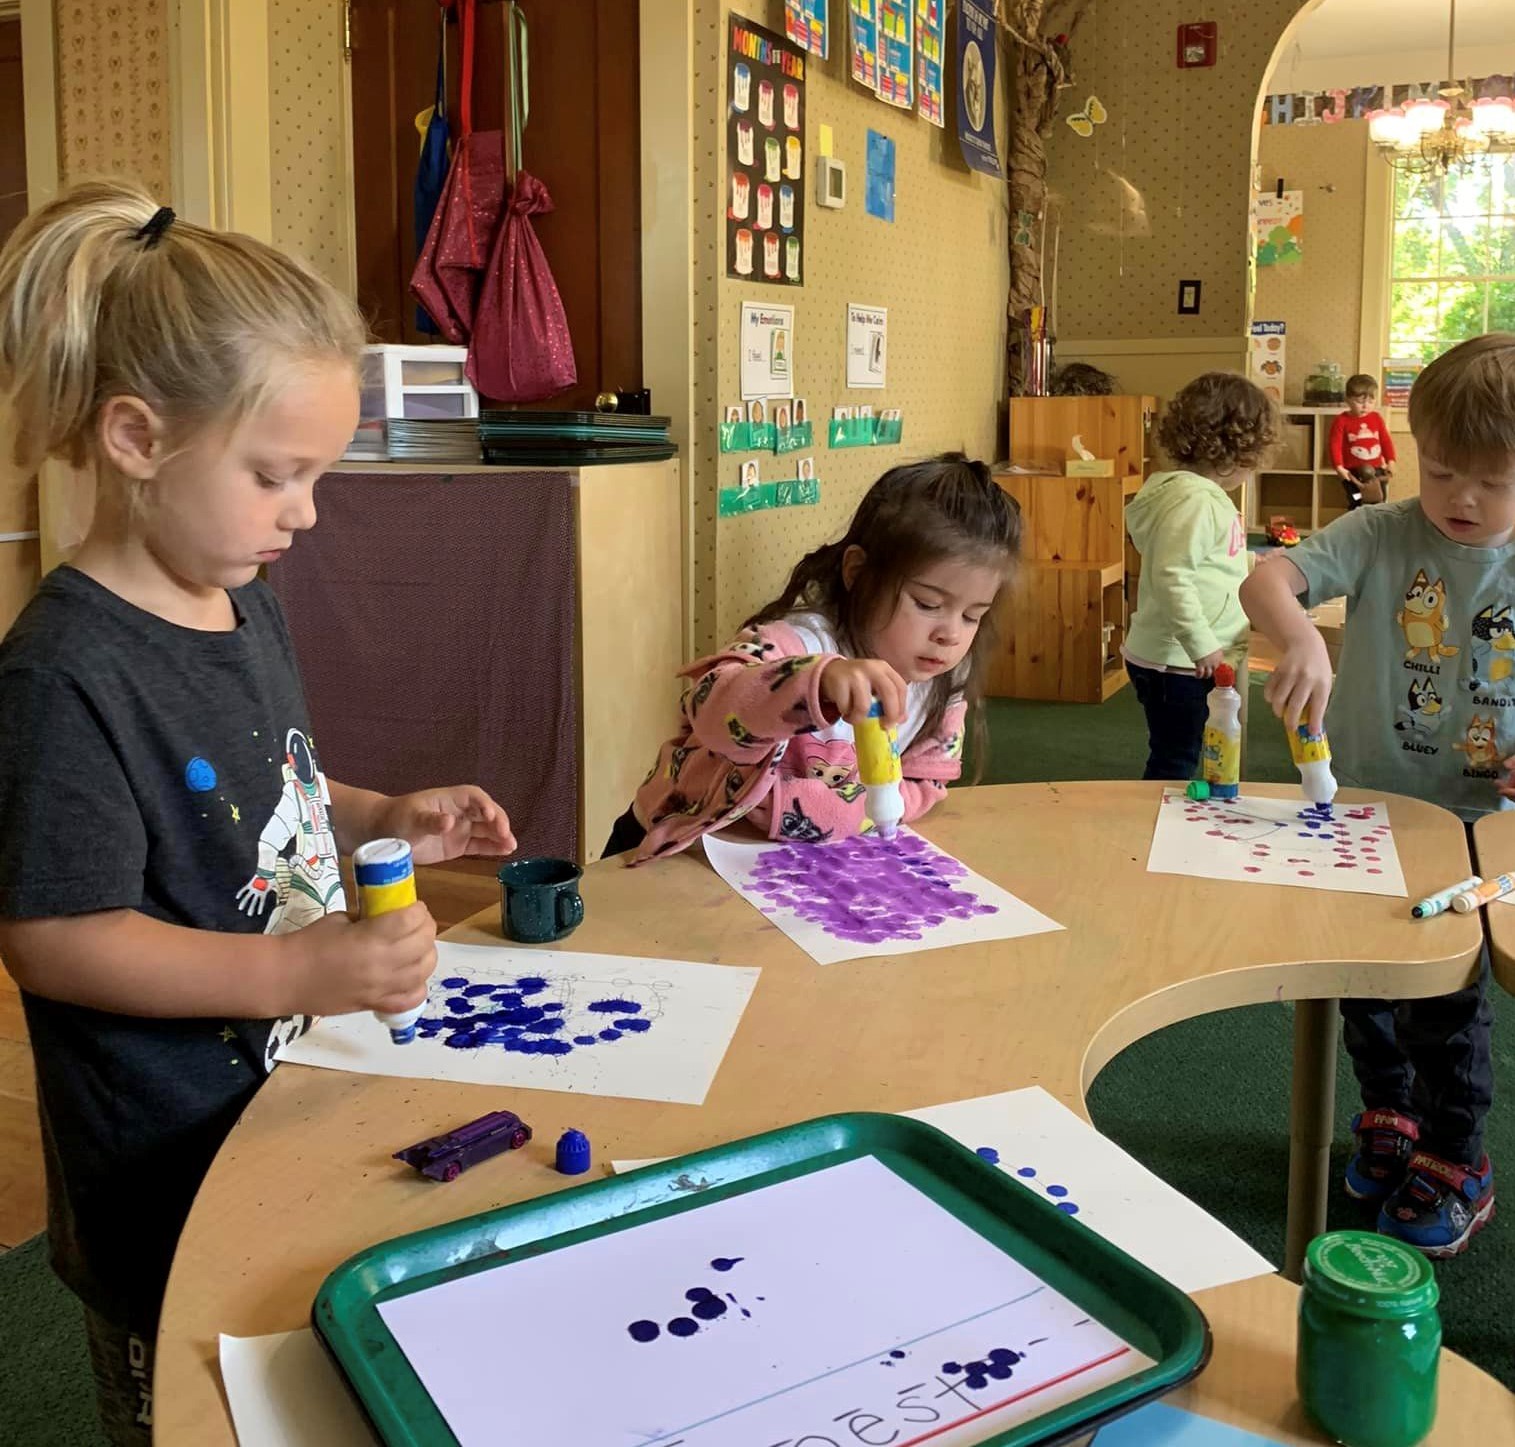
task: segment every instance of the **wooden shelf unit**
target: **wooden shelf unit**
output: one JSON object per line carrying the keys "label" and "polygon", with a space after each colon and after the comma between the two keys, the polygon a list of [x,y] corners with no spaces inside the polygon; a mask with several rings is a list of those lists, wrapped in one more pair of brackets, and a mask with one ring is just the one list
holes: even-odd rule
{"label": "wooden shelf unit", "polygon": [[[1014,581],[995,611],[1000,643],[990,668],[987,691],[990,696],[1100,703],[1128,682],[1121,652],[1132,599],[1127,596],[1139,561],[1126,536],[1123,510],[1146,476],[1156,399],[1149,396],[1012,398],[1010,402],[1010,455],[1017,468],[1037,468],[1036,472],[996,470],[996,483],[1019,503],[1022,516],[1022,564]],[[1076,434],[1096,457],[1114,461],[1112,476],[1068,477],[1063,472]]]}
{"label": "wooden shelf unit", "polygon": [[1255,485],[1248,488],[1247,528],[1251,532],[1263,532],[1272,516],[1281,514],[1290,517],[1302,536],[1317,530],[1348,511],[1346,496],[1329,457],[1329,434],[1335,418],[1345,409],[1341,406],[1285,406],[1280,409],[1280,438],[1268,465],[1258,470]]}

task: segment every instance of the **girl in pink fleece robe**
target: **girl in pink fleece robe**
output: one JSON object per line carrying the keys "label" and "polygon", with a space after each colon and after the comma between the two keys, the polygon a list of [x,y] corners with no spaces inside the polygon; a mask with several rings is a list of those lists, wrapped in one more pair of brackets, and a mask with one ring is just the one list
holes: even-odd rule
{"label": "girl in pink fleece robe", "polygon": [[991,640],[988,618],[1018,554],[1021,522],[1015,501],[996,486],[986,465],[952,454],[886,472],[864,497],[844,537],[810,552],[796,567],[781,595],[752,617],[728,647],[687,667],[679,733],[663,745],[630,810],[616,823],[605,855],[636,851],[632,863],[680,851],[703,835],[744,818],[770,838],[821,843],[865,830],[864,788],[858,779],[852,729],[877,698],[887,723],[899,727],[906,822],[922,817],[960,774],[966,718],[978,708]]}

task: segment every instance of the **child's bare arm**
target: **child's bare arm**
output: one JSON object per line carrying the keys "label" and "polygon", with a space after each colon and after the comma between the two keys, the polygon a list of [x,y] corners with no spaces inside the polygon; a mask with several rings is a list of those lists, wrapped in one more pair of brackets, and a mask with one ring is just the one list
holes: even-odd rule
{"label": "child's bare arm", "polygon": [[272,936],[197,930],[162,922],[128,908],[65,917],[0,921],[0,957],[17,984],[40,996],[113,1013],[162,1018],[216,1017],[254,1020],[292,1014],[333,1014],[372,1009],[391,1014],[418,1004],[435,963],[435,924],[423,905],[357,922],[337,913],[297,932]]}
{"label": "child's bare arm", "polygon": [[1313,730],[1322,728],[1332,685],[1331,663],[1324,641],[1297,598],[1308,589],[1302,571],[1287,557],[1274,556],[1255,568],[1240,588],[1240,600],[1251,623],[1280,651],[1280,660],[1266,686],[1264,695],[1276,714],[1292,729],[1304,718]]}

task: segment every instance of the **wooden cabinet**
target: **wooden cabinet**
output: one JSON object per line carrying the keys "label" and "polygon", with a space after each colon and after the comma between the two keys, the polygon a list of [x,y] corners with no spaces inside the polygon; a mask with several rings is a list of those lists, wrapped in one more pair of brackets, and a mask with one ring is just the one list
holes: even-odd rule
{"label": "wooden cabinet", "polygon": [[[1147,474],[1150,429],[1158,404],[1151,396],[1015,398],[1010,402],[1010,467],[996,472],[996,481],[1020,505],[1023,525],[1022,565],[995,612],[999,639],[986,689],[991,696],[1098,703],[1126,684],[1122,651],[1137,559],[1125,535],[1124,508]],[[1112,476],[1068,477],[1062,469],[1075,455],[1075,435],[1095,457],[1113,462]]]}
{"label": "wooden cabinet", "polygon": [[1345,491],[1329,457],[1329,440],[1332,424],[1344,407],[1285,406],[1280,409],[1279,439],[1265,467],[1258,469],[1255,487],[1249,489],[1251,503],[1244,513],[1249,531],[1263,531],[1273,516],[1289,517],[1302,537],[1323,527],[1349,510]]}

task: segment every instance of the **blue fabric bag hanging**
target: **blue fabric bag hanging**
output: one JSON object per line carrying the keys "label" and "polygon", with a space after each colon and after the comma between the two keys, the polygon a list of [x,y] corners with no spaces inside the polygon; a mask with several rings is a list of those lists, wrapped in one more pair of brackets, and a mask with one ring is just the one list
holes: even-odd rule
{"label": "blue fabric bag hanging", "polygon": [[[417,255],[424,247],[434,215],[442,195],[449,165],[449,126],[446,111],[446,58],[447,36],[445,8],[438,11],[441,19],[435,102],[424,130],[414,188],[414,224]],[[424,307],[417,305],[416,325],[421,334],[436,335],[441,331]]]}

